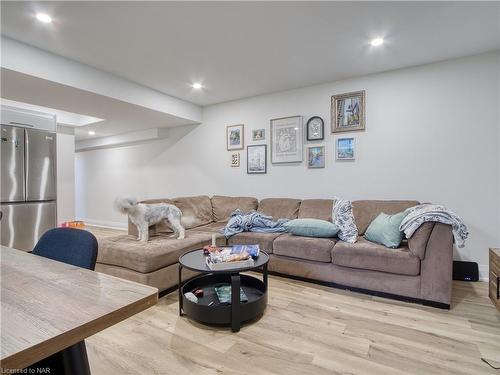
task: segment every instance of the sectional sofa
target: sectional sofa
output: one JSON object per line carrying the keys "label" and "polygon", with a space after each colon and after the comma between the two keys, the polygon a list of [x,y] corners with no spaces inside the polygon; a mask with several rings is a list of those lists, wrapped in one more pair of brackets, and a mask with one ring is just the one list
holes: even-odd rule
{"label": "sectional sofa", "polygon": [[[453,242],[451,227],[440,223],[424,223],[409,240],[403,242],[399,248],[391,249],[369,242],[362,237],[370,222],[380,213],[394,214],[419,203],[415,201],[397,201],[361,200],[353,202],[353,210],[360,237],[354,244],[344,242],[336,238],[314,238],[297,236],[286,233],[262,233],[246,232],[235,235],[227,240],[221,235],[218,239],[218,244],[259,244],[262,249],[270,254],[269,272],[358,291],[416,302],[449,309],[452,289],[452,264]],[[187,230],[185,239],[179,241],[171,236],[171,229],[164,223],[150,227],[150,241],[144,244],[136,240],[137,230],[129,221],[128,234],[99,240],[99,252],[96,270],[105,273],[157,287],[162,291],[169,290],[177,286],[177,265],[179,256],[189,250],[199,248],[211,242],[212,235],[224,227],[231,213],[238,208],[244,210],[257,210],[275,218],[315,218],[331,221],[333,199],[306,199],[272,198],[259,200],[250,197],[196,196],[171,199],[148,200],[144,203],[166,202],[177,205],[183,213],[183,224]],[[193,277],[194,273],[184,272],[184,278]]]}

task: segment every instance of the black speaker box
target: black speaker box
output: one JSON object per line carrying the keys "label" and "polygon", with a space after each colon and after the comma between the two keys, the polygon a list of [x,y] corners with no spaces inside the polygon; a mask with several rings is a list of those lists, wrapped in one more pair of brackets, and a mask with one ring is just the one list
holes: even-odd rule
{"label": "black speaker box", "polygon": [[468,281],[479,281],[479,275],[478,264],[474,262],[453,261],[453,280]]}

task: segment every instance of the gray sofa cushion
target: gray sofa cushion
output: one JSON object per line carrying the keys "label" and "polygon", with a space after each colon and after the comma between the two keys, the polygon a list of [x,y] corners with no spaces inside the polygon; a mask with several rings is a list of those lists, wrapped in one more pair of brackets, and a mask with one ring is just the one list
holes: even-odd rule
{"label": "gray sofa cushion", "polygon": [[256,210],[258,206],[258,201],[256,198],[248,197],[237,197],[219,196],[215,196],[211,198],[213,213],[214,221],[219,222],[227,222],[232,212],[237,209],[240,209],[246,212],[252,210]]}
{"label": "gray sofa cushion", "polygon": [[165,235],[154,236],[146,243],[138,241],[134,236],[126,235],[104,238],[98,240],[99,246],[97,261],[99,263],[124,267],[133,270],[144,273],[148,273],[172,264],[178,263],[179,256],[189,250],[197,249],[211,243],[211,233],[205,232],[186,231],[186,238],[181,240]]}
{"label": "gray sofa cushion", "polygon": [[270,216],[275,220],[282,218],[295,219],[297,218],[301,201],[297,199],[283,198],[267,198],[269,199],[264,199],[259,202],[258,211]]}
{"label": "gray sofa cushion", "polygon": [[273,241],[284,233],[269,233],[247,232],[243,232],[235,235],[231,237],[227,240],[227,245],[246,244],[259,244],[260,249],[268,253],[273,253]]}
{"label": "gray sofa cushion", "polygon": [[331,252],[337,239],[305,237],[292,235],[287,233],[280,236],[274,240],[273,247],[273,253],[277,255],[285,256],[314,261],[331,263]]}
{"label": "gray sofa cushion", "polygon": [[177,206],[182,212],[182,218],[181,222],[185,229],[193,228],[211,223],[213,221],[212,206],[211,199],[207,196],[194,196],[192,197],[182,197],[173,199],[173,204]]}
{"label": "gray sofa cushion", "polygon": [[379,271],[384,272],[405,275],[420,275],[420,259],[412,254],[407,247],[401,247],[397,249],[389,249],[383,246],[368,241],[361,237],[359,237],[357,242],[353,244],[339,241],[334,246],[332,252],[332,262],[336,265],[353,268]]}
{"label": "gray sofa cushion", "polygon": [[311,218],[323,220],[331,222],[332,218],[333,200],[327,199],[306,199],[301,202],[298,214],[298,218]]}

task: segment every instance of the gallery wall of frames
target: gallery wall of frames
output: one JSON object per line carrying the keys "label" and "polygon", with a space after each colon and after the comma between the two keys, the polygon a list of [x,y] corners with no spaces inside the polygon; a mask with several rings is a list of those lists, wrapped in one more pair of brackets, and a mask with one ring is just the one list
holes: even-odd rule
{"label": "gallery wall of frames", "polygon": [[325,129],[325,120],[319,116],[314,116],[304,119],[303,115],[295,115],[270,119],[268,135],[265,127],[251,129],[251,139],[245,147],[245,124],[226,125],[226,148],[231,154],[231,167],[240,167],[241,153],[246,149],[247,174],[266,174],[268,160],[274,165],[299,165],[306,162],[309,169],[325,168],[327,157],[325,153],[325,142],[334,142],[334,157],[330,156],[333,162],[354,162],[356,158],[356,132],[361,132],[366,130],[365,111],[365,91],[355,91],[331,96],[329,129]]}

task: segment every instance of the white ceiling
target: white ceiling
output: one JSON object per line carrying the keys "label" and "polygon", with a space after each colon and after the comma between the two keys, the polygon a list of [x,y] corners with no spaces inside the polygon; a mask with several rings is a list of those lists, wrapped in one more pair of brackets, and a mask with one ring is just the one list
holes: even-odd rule
{"label": "white ceiling", "polygon": [[[173,96],[204,105],[366,74],[479,53],[500,48],[500,2],[218,2],[1,2],[1,31],[4,35],[95,67]],[[55,19],[52,25],[41,24],[33,18],[37,11],[47,12]],[[383,36],[387,41],[381,48],[369,47],[369,39]],[[200,92],[190,89],[190,82],[203,82],[206,88]]]}

